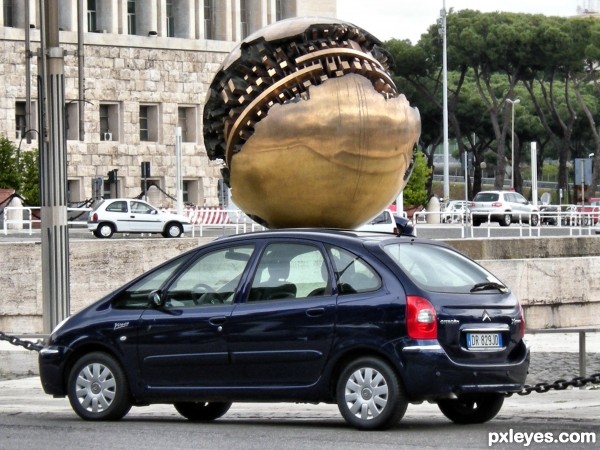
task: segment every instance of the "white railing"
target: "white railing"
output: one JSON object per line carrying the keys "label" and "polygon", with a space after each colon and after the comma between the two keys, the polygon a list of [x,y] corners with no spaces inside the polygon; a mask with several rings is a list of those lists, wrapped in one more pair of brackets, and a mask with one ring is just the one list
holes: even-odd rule
{"label": "white railing", "polygon": [[[38,223],[41,221],[37,219],[33,219],[32,208],[28,207],[12,207],[8,206],[4,208],[4,212],[3,229],[4,235],[8,234],[8,225],[21,225],[16,227],[10,227],[11,229],[15,229],[22,230],[24,226],[27,226],[29,231],[28,235],[32,235],[33,224],[34,222]],[[13,211],[17,212],[20,211],[20,214],[15,214],[21,218],[8,218],[14,214],[12,214]],[[24,212],[28,212],[28,219],[23,219]]]}
{"label": "white railing", "polygon": [[[4,208],[3,232],[6,236],[8,233],[9,229],[16,230],[23,230],[25,227],[28,231],[28,235],[32,235],[33,225],[41,223],[41,219],[35,219],[33,215],[33,210],[39,210],[39,207],[24,207],[8,206]],[[82,226],[87,225],[87,214],[93,209],[89,208],[72,208],[67,208],[67,213],[72,212],[78,212],[85,213],[85,220],[67,220],[67,225]],[[9,218],[14,214],[16,218]],[[15,227],[11,227],[10,225],[16,225]]]}

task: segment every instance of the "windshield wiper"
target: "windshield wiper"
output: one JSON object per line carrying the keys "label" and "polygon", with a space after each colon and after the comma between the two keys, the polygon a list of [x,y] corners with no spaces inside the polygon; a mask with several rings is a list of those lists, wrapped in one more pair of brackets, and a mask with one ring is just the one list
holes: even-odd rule
{"label": "windshield wiper", "polygon": [[491,289],[496,289],[503,293],[508,292],[508,288],[502,284],[495,282],[481,282],[483,283],[478,283],[473,286],[470,291],[470,292],[474,292],[486,290]]}

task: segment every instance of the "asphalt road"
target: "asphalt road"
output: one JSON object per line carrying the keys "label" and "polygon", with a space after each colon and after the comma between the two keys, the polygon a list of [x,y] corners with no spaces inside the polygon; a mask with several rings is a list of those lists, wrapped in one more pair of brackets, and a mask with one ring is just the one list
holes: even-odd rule
{"label": "asphalt road", "polygon": [[[415,228],[417,236],[432,239],[441,239],[476,238],[537,237],[561,236],[565,237],[595,235],[594,227],[573,227],[545,225],[538,227],[530,227],[526,225],[513,224],[508,227],[502,227],[495,223],[485,223],[477,227],[465,226],[458,224],[438,224],[418,223]],[[28,230],[21,231],[11,230],[5,235],[0,227],[0,242],[37,241],[41,240],[39,229],[33,229],[30,235]],[[70,239],[96,239],[91,232],[81,228],[70,228],[69,233]],[[150,239],[165,239],[159,234],[124,234],[116,233],[111,239],[145,238]],[[217,228],[209,228],[204,231],[203,236],[214,237],[233,234],[234,230],[230,228],[221,229]],[[200,236],[197,231],[194,236]]]}
{"label": "asphalt road", "polygon": [[[71,409],[66,399],[54,399],[42,393],[38,377],[19,380],[0,381],[0,449],[78,449],[88,447],[118,449],[257,449],[265,450],[296,449],[382,449],[391,448],[438,449],[524,448],[525,439],[530,439],[530,448],[596,448],[600,438],[600,390],[575,389],[507,398],[499,417],[483,425],[460,426],[448,421],[433,404],[410,405],[404,419],[394,428],[381,432],[361,432],[347,427],[335,405],[258,404],[235,404],[223,418],[208,424],[191,423],[178,415],[171,405],[163,405],[135,408],[121,421],[96,423],[80,420]],[[555,442],[562,438],[580,441],[576,445]],[[553,442],[534,443],[535,437]],[[580,442],[594,438],[597,444]]]}

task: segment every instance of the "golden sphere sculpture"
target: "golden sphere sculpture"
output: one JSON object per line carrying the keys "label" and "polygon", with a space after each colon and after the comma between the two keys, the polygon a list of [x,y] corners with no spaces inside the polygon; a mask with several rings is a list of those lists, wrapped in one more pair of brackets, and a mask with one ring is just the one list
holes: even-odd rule
{"label": "golden sphere sculpture", "polygon": [[271,228],[300,227],[353,228],[365,222],[393,202],[402,190],[409,174],[414,148],[421,131],[419,111],[411,107],[403,94],[399,94],[388,70],[388,58],[378,39],[355,25],[333,19],[312,17],[283,20],[266,27],[249,36],[228,55],[210,85],[203,116],[204,140],[209,159],[224,161],[223,178],[231,188],[233,201],[250,217]]}

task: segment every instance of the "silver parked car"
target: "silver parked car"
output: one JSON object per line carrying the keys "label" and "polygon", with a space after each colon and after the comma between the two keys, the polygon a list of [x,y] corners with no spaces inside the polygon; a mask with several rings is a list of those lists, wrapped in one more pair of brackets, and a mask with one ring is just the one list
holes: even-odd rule
{"label": "silver parked car", "polygon": [[93,232],[94,236],[101,238],[109,238],[115,233],[160,233],[165,237],[175,238],[192,231],[192,224],[187,217],[169,213],[161,210],[141,200],[120,198],[104,200],[95,206],[94,210],[89,213],[88,224],[88,230]]}
{"label": "silver parked car", "polygon": [[497,222],[502,226],[508,226],[512,223],[517,223],[519,222],[528,223],[532,226],[538,226],[540,217],[538,208],[530,203],[527,199],[517,192],[511,191],[482,191],[477,194],[469,205],[473,226],[479,226],[481,223],[489,221]]}

